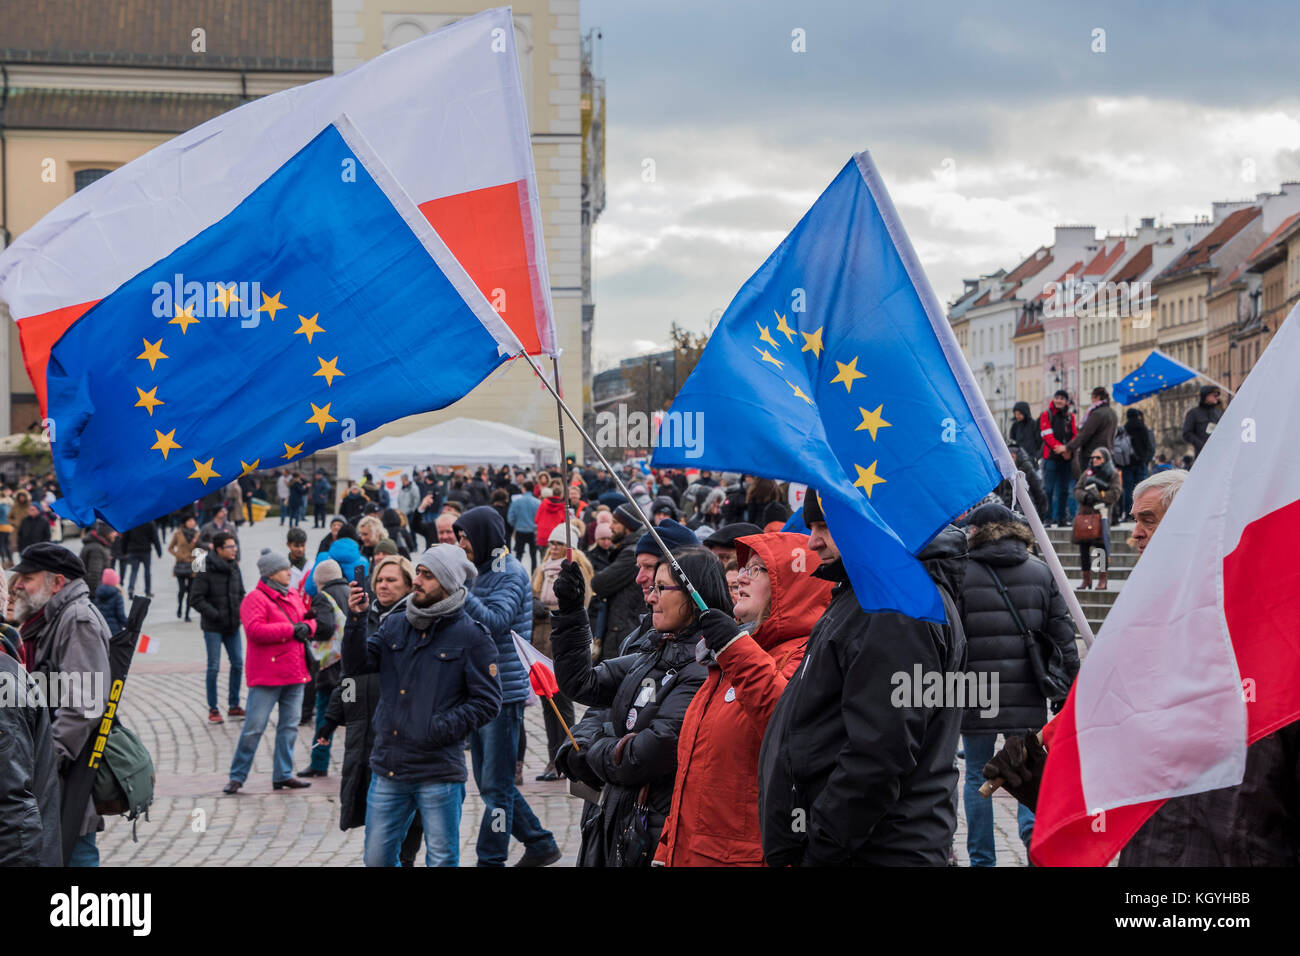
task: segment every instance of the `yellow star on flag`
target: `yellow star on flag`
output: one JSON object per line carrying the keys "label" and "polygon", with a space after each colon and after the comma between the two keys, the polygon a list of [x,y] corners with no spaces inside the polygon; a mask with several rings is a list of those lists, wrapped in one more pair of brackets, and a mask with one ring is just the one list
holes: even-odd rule
{"label": "yellow star on flag", "polygon": [[763,326],[755,322],[760,332],[760,341],[770,344],[774,348],[779,350],[779,345],[771,335],[768,327]]}
{"label": "yellow star on flag", "polygon": [[323,333],[325,330],[320,327],[317,322],[319,312],[308,318],[301,315],[298,316],[300,320],[300,328],[292,334],[305,334],[310,345],[314,333]]}
{"label": "yellow star on flag", "polygon": [[869,499],[871,498],[872,490],[876,484],[885,483],[886,480],[877,476],[875,472],[877,461],[873,461],[869,467],[865,468],[855,463],[854,466],[858,473],[858,478],[854,483],[854,487],[860,487],[864,489]]}
{"label": "yellow star on flag", "polygon": [[279,302],[281,292],[277,292],[274,296],[269,296],[265,293],[261,293],[263,300],[263,304],[258,308],[258,312],[265,311],[269,312],[271,321],[274,322],[277,311],[287,308]]}
{"label": "yellow star on flag", "polygon": [[201,321],[192,315],[192,306],[182,309],[178,306],[175,306],[175,316],[168,324],[180,325],[183,336],[186,332],[189,324],[195,324]]}
{"label": "yellow star on flag", "polygon": [[328,362],[318,355],[318,361],[320,364],[320,368],[317,372],[313,373],[313,377],[320,376],[326,377],[327,381],[327,387],[332,385],[332,378],[338,376],[342,376],[346,374],[337,369],[338,356],[336,356]]}
{"label": "yellow star on flag", "polygon": [[767,350],[754,346],[754,348],[761,354],[763,362],[768,362],[777,366],[778,369],[783,368],[783,363],[773,357]]}
{"label": "yellow star on flag", "polygon": [[199,478],[205,486],[210,478],[222,477],[212,468],[213,458],[209,458],[206,462],[201,463],[196,459],[191,459],[196,469],[188,478]]}
{"label": "yellow star on flag", "polygon": [[231,283],[228,287],[224,287],[217,283],[217,295],[211,301],[214,303],[219,303],[226,312],[228,312],[232,303],[243,301],[239,297],[235,295],[236,283]]}
{"label": "yellow star on flag", "polygon": [[778,314],[773,310],[778,320],[777,330],[786,335],[788,341],[791,342],[794,340],[795,330],[788,325],[785,316]]}
{"label": "yellow star on flag", "polygon": [[851,386],[854,380],[860,378],[866,378],[865,374],[858,371],[856,367],[857,357],[855,356],[850,363],[843,363],[836,361],[839,371],[836,377],[831,380],[830,384],[839,383],[845,384],[847,392],[851,392]]}
{"label": "yellow star on flag", "polygon": [[883,420],[882,415],[883,403],[870,413],[864,408],[858,408],[862,415],[862,423],[856,427],[854,431],[869,430],[874,442],[877,438],[877,431],[883,427],[892,427],[890,423]]}
{"label": "yellow star on flag", "polygon": [[309,402],[313,410],[313,415],[305,422],[309,424],[317,424],[322,434],[327,423],[337,422],[336,418],[332,417],[329,413],[331,403],[327,403],[324,407],[319,407],[314,404]]}
{"label": "yellow star on flag", "polygon": [[135,403],[135,407],[145,407],[151,417],[155,407],[165,403],[156,397],[157,386],[147,392],[137,386],[137,391],[140,399]]}
{"label": "yellow star on flag", "polygon": [[170,450],[176,449],[182,447],[174,441],[174,436],[176,429],[172,429],[170,432],[165,434],[155,428],[157,439],[155,444],[151,446],[151,450],[157,450],[161,451],[165,461]]}
{"label": "yellow star on flag", "polygon": [[291,445],[287,443],[283,443],[285,448],[285,453],[282,458],[289,460],[298,455],[302,454],[303,442],[296,445]]}
{"label": "yellow star on flag", "polygon": [[816,358],[820,359],[821,353],[824,347],[822,340],[822,327],[820,327],[812,333],[799,332],[805,338],[805,343],[802,348],[801,352],[813,351]]}
{"label": "yellow star on flag", "polygon": [[792,388],[795,396],[802,399],[807,403],[811,405],[813,402],[811,398],[803,392],[799,386],[786,379],[786,384]]}
{"label": "yellow star on flag", "polygon": [[144,351],[136,358],[150,361],[151,371],[155,368],[157,360],[169,358],[161,350],[161,344],[162,340],[161,338],[155,343],[151,343],[146,339],[142,339],[144,346]]}
{"label": "yellow star on flag", "polygon": [[241,477],[252,474],[254,472],[258,469],[260,463],[260,459],[256,459],[250,464],[240,460],[241,470]]}

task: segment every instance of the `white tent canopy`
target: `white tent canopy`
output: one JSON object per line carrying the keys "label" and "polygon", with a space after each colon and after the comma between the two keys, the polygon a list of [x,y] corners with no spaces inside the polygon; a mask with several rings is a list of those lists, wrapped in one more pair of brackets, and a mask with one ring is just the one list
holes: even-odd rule
{"label": "white tent canopy", "polygon": [[380,469],[408,470],[413,467],[469,465],[532,465],[559,461],[559,440],[500,423],[459,417],[406,435],[386,437],[359,451],[349,455],[349,470],[351,478],[359,478],[368,467],[374,475]]}

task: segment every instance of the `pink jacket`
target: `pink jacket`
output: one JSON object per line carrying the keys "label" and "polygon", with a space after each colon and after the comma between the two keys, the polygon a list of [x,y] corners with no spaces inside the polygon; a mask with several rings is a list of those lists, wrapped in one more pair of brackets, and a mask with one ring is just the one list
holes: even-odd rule
{"label": "pink jacket", "polygon": [[[310,680],[305,661],[304,645],[293,638],[293,625],[304,620],[306,608],[302,596],[294,590],[283,596],[260,580],[257,587],[246,595],[240,607],[240,616],[246,637],[245,674],[247,686],[278,686],[306,683]],[[314,634],[316,621],[310,619],[307,624]]]}

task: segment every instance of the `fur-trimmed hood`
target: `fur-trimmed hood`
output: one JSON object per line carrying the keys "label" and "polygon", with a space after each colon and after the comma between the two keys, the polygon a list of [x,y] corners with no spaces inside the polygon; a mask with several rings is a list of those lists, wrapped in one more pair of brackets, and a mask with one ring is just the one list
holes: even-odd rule
{"label": "fur-trimmed hood", "polygon": [[1008,539],[1022,541],[1027,547],[1034,545],[1034,539],[1032,531],[1028,525],[1019,521],[995,522],[972,527],[969,533],[968,544],[972,551],[984,545],[997,541]]}

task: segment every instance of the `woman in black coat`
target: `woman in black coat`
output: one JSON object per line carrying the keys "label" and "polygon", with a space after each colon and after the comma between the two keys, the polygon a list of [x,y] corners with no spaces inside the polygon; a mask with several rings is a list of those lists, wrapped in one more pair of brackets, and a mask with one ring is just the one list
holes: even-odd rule
{"label": "woman in black coat", "polygon": [[[1101,536],[1100,543],[1103,552],[1097,589],[1106,590],[1108,586],[1108,562],[1110,549],[1109,528],[1111,508],[1117,503],[1122,492],[1122,480],[1111,460],[1111,452],[1102,445],[1093,449],[1076,484],[1074,495],[1079,504],[1079,514],[1100,514]],[[1091,561],[1091,548],[1099,542],[1079,542],[1082,577],[1082,589],[1092,588]]]}
{"label": "woman in black coat", "polygon": [[[581,750],[577,752],[567,740],[555,755],[556,769],[564,776],[605,790],[600,811],[585,816],[579,866],[650,866],[669,810],[676,772],[678,737],[688,705],[706,677],[706,666],[695,659],[695,648],[700,638],[699,615],[667,561],[659,563],[650,597],[653,628],[634,651],[592,666],[590,625],[584,608],[585,584],[578,566],[567,562],[553,586],[560,608],[552,616],[552,645],[559,688],[573,700],[609,711],[599,726],[584,720]],[[733,613],[721,561],[704,549],[690,548],[676,554],[679,565],[709,607]]]}
{"label": "woman in black coat", "polygon": [[1122,468],[1122,481],[1123,489],[1122,512],[1123,520],[1132,521],[1132,494],[1135,487],[1148,476],[1149,465],[1155,453],[1155,443],[1151,432],[1145,423],[1143,412],[1135,407],[1126,410],[1126,420],[1121,429],[1128,435],[1133,451],[1130,463]]}
{"label": "woman in black coat", "polygon": [[[1038,731],[1048,719],[1046,697],[1037,683],[1023,635],[994,578],[1000,580],[1025,629],[1040,632],[1061,650],[1067,675],[1072,681],[1080,666],[1074,627],[1064,600],[1047,565],[1028,551],[1034,537],[1024,520],[999,503],[978,507],[969,517],[969,548],[959,604],[967,644],[967,672],[975,675],[984,703],[966,708],[962,722],[965,767],[964,806],[967,824],[967,843],[971,866],[996,866],[992,806],[978,791],[985,781],[981,769],[993,757],[998,733],[1010,737]],[[1023,805],[1018,807],[1019,835],[1027,846],[1032,834],[1033,813]]]}

